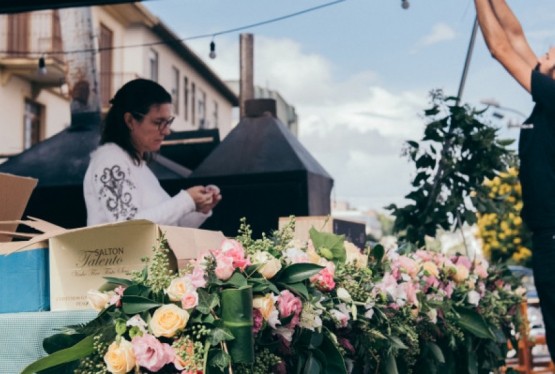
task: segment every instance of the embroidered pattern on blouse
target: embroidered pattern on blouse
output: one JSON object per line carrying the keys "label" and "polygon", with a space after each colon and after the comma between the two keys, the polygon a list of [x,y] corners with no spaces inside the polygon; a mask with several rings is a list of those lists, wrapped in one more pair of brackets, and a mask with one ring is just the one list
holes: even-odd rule
{"label": "embroidered pattern on blouse", "polygon": [[[110,168],[104,168],[103,172],[99,179],[102,184],[99,194],[101,200],[105,200],[106,207],[116,220],[125,219],[129,220],[133,218],[137,212],[137,207],[133,204],[132,195],[129,191],[134,190],[135,186],[132,181],[126,178],[126,174],[119,165],[115,165]],[[95,175],[95,179],[98,180],[98,175]]]}

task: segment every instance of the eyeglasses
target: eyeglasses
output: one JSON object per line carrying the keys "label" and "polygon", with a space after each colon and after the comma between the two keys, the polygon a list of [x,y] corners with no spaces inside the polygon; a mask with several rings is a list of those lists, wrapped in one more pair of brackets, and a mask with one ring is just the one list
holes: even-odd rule
{"label": "eyeglasses", "polygon": [[[170,127],[175,119],[175,117],[173,116],[165,120],[164,118],[153,120],[149,118],[150,122],[156,126],[157,126],[159,131],[161,132],[165,130]],[[147,118],[147,115],[140,113],[137,112],[133,112],[133,114],[139,116],[143,118]]]}

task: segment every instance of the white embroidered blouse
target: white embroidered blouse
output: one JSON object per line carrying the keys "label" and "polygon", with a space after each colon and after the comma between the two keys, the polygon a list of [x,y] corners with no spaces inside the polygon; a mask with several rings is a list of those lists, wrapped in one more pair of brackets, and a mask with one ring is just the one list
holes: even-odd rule
{"label": "white embroidered blouse", "polygon": [[87,225],[136,219],[147,219],[159,224],[166,225],[190,227],[199,227],[212,213],[204,214],[196,211],[195,204],[190,195],[184,189],[172,197],[162,188],[157,178],[143,160],[138,166],[124,149],[113,143],[107,143],[97,148],[91,155],[90,163],[84,178],[84,194],[87,211]]}

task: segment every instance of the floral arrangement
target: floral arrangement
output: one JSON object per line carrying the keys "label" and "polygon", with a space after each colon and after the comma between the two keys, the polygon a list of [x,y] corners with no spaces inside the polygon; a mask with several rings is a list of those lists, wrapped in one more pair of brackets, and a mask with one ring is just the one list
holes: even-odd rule
{"label": "floral arrangement", "polygon": [[492,179],[485,179],[483,192],[491,202],[491,206],[478,206],[478,222],[479,236],[483,243],[484,254],[492,262],[503,262],[527,266],[531,265],[531,232],[525,227],[520,216],[520,212],[522,208],[522,196],[521,187],[518,177],[518,168],[512,167]]}
{"label": "floral arrangement", "polygon": [[341,236],[311,230],[308,242],[293,241],[294,220],[288,226],[268,237],[252,240],[249,226],[243,221],[238,237],[224,241],[220,247],[203,254],[177,273],[169,269],[166,243],[163,239],[155,246],[152,257],[143,270],[132,275],[131,279],[108,278],[106,288],[89,292],[89,302],[100,312],[94,320],[82,326],[74,326],[45,340],[44,345],[49,355],[28,366],[23,374],[49,369],[61,372],[62,365],[72,373],[334,373],[487,373],[504,363],[511,331],[518,329],[518,306],[524,291],[506,269],[489,266],[486,261],[458,255],[449,257],[439,253],[421,250],[412,252],[394,245],[378,245],[361,251]]}

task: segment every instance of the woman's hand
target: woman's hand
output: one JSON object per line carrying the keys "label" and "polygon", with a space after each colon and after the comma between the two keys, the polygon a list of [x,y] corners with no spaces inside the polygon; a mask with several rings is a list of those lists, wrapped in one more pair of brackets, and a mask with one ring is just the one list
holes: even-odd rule
{"label": "woman's hand", "polygon": [[186,190],[191,197],[195,203],[196,211],[206,214],[210,212],[210,210],[214,208],[222,198],[218,188],[212,188],[212,186],[207,187],[203,186],[193,186]]}

